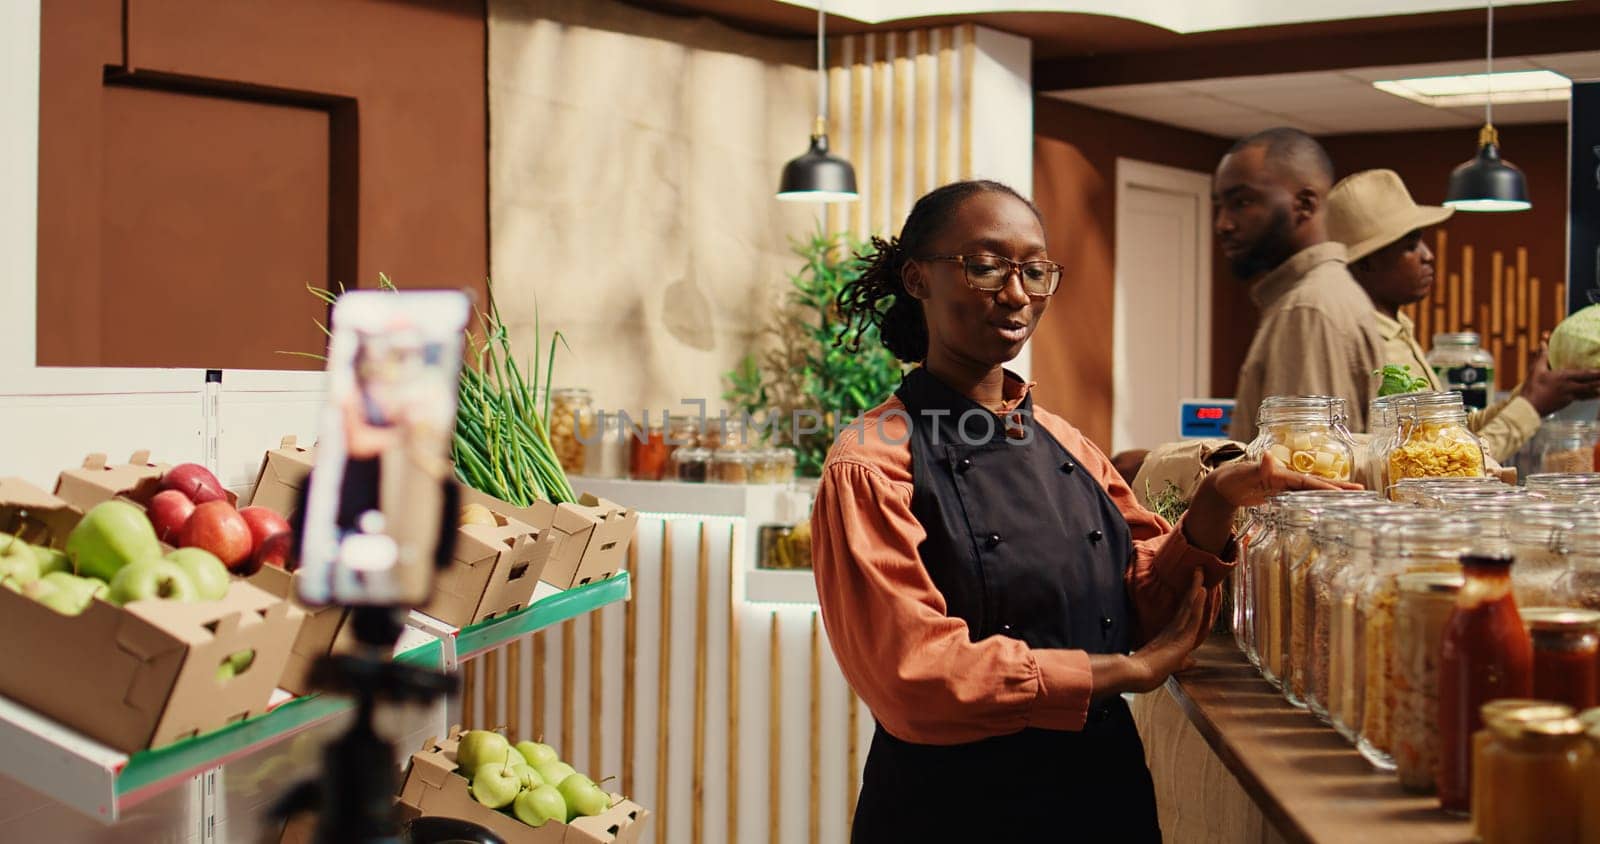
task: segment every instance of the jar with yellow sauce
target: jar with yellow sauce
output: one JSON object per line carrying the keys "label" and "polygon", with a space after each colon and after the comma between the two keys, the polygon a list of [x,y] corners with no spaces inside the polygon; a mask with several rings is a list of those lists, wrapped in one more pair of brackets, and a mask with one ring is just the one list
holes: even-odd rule
{"label": "jar with yellow sauce", "polygon": [[1482,829],[1495,823],[1493,815],[1500,804],[1497,800],[1486,799],[1484,795],[1488,778],[1484,774],[1488,763],[1486,752],[1493,742],[1492,725],[1500,720],[1533,721],[1574,717],[1572,707],[1553,702],[1532,699],[1505,698],[1490,701],[1480,707],[1481,720],[1484,726],[1473,734],[1471,749],[1472,759],[1472,770],[1478,774],[1472,778],[1470,816],[1473,840],[1481,840]]}
{"label": "jar with yellow sauce", "polygon": [[1585,808],[1581,803],[1586,786],[1582,773],[1593,764],[1594,752],[1587,739],[1583,723],[1574,717],[1533,720],[1501,718],[1490,725],[1491,740],[1484,752],[1484,765],[1474,776],[1484,781],[1478,796],[1490,807],[1481,816],[1478,831],[1483,844],[1511,844],[1515,842],[1578,842]]}

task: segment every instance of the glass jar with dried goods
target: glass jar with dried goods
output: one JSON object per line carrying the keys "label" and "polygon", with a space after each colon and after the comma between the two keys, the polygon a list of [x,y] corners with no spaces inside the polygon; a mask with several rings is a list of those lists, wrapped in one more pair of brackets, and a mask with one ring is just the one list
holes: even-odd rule
{"label": "glass jar with dried goods", "polygon": [[1484,726],[1472,735],[1472,770],[1479,773],[1472,780],[1471,788],[1470,815],[1473,840],[1481,840],[1483,828],[1495,825],[1494,813],[1499,804],[1496,800],[1485,799],[1484,794],[1495,772],[1491,771],[1493,760],[1486,758],[1487,751],[1494,742],[1493,725],[1502,721],[1524,723],[1574,717],[1574,711],[1569,707],[1551,702],[1530,699],[1504,698],[1488,702],[1480,708],[1481,720]]}
{"label": "glass jar with dried goods", "polygon": [[1257,526],[1247,547],[1241,550],[1247,572],[1246,614],[1249,632],[1247,656],[1270,683],[1277,684],[1276,667],[1278,663],[1276,636],[1270,635],[1276,616],[1269,611],[1269,599],[1276,594],[1277,586],[1275,572],[1280,554],[1276,502],[1270,499],[1255,510],[1252,517]]}
{"label": "glass jar with dried goods", "polygon": [[579,388],[563,388],[550,391],[550,405],[549,433],[552,447],[563,470],[569,474],[578,474],[584,471],[587,460],[587,443],[597,442],[592,394],[588,390]]}
{"label": "glass jar with dried goods", "polygon": [[1595,460],[1596,449],[1600,444],[1600,423],[1590,420],[1571,420],[1558,419],[1545,422],[1536,436],[1540,473],[1587,473],[1596,471]]}
{"label": "glass jar with dried goods", "polygon": [[1460,392],[1467,407],[1480,410],[1488,407],[1494,391],[1495,361],[1493,355],[1482,347],[1478,333],[1467,331],[1434,334],[1432,349],[1427,356],[1428,363],[1445,389]]}
{"label": "glass jar with dried goods", "polygon": [[1259,669],[1260,661],[1254,636],[1253,583],[1252,560],[1265,543],[1275,541],[1270,523],[1271,504],[1267,503],[1247,510],[1244,523],[1237,535],[1237,559],[1242,563],[1235,568],[1231,582],[1233,593],[1233,633],[1235,642],[1251,664]]}
{"label": "glass jar with dried goods", "polygon": [[1478,831],[1484,844],[1511,844],[1523,842],[1577,842],[1581,833],[1583,773],[1594,757],[1581,722],[1574,718],[1531,720],[1504,717],[1493,724],[1490,744],[1485,748],[1482,799],[1494,806],[1481,817]]}
{"label": "glass jar with dried goods", "polygon": [[1590,522],[1594,516],[1573,506],[1548,502],[1530,502],[1518,508],[1507,526],[1509,550],[1517,559],[1512,581],[1518,603],[1527,606],[1553,606],[1561,603],[1555,592],[1557,584],[1568,569],[1567,558],[1568,537],[1580,524]]}
{"label": "glass jar with dried goods", "polygon": [[1586,472],[1582,473],[1551,473],[1531,474],[1524,480],[1527,490],[1559,503],[1577,503],[1585,499],[1600,496],[1600,472]]}
{"label": "glass jar with dried goods", "polygon": [[1392,395],[1375,398],[1369,403],[1368,416],[1368,439],[1365,447],[1358,455],[1362,483],[1369,490],[1381,493],[1386,491],[1389,485],[1386,479],[1386,455],[1393,446],[1399,430],[1398,404],[1402,396]]}
{"label": "glass jar with dried goods", "polygon": [[[1319,582],[1311,576],[1321,557],[1315,531],[1321,520],[1333,512],[1368,507],[1380,501],[1375,495],[1363,492],[1318,493],[1313,496],[1298,494],[1285,504],[1283,526],[1284,563],[1291,592],[1288,615],[1290,619],[1287,699],[1293,704],[1306,706],[1323,721],[1328,719],[1325,700],[1316,694],[1315,669],[1319,652],[1326,663],[1327,619],[1317,615]],[[1318,640],[1319,624],[1322,639]]]}
{"label": "glass jar with dried goods", "polygon": [[1348,481],[1355,467],[1355,446],[1344,426],[1345,409],[1342,399],[1317,396],[1271,396],[1262,401],[1257,416],[1258,436],[1246,449],[1252,458],[1268,453],[1280,464],[1292,470],[1331,480]]}
{"label": "glass jar with dried goods", "polygon": [[1363,700],[1364,710],[1358,750],[1376,766],[1386,769],[1393,767],[1397,731],[1395,715],[1403,682],[1397,642],[1397,608],[1400,598],[1399,577],[1419,573],[1458,573],[1459,558],[1471,548],[1473,533],[1471,523],[1423,511],[1405,517],[1386,520],[1376,534],[1373,545],[1375,564],[1364,597],[1366,672]]}
{"label": "glass jar with dried goods", "polygon": [[1554,588],[1555,604],[1565,606],[1600,611],[1600,529],[1585,525],[1575,527],[1566,534],[1565,547],[1565,570],[1557,580]]}
{"label": "glass jar with dried goods", "polygon": [[1481,477],[1486,473],[1482,445],[1467,427],[1467,415],[1459,393],[1415,393],[1398,405],[1399,427],[1397,436],[1385,459],[1387,478],[1391,484],[1413,477]]}
{"label": "glass jar with dried goods", "polygon": [[1423,572],[1400,575],[1397,579],[1399,595],[1395,619],[1393,652],[1398,668],[1392,683],[1395,704],[1393,714],[1393,755],[1398,778],[1403,788],[1418,793],[1432,793],[1438,757],[1438,664],[1445,626],[1454,608],[1463,579],[1459,574]]}
{"label": "glass jar with dried goods", "polygon": [[1532,607],[1520,611],[1528,628],[1533,648],[1533,695],[1540,699],[1556,701],[1580,710],[1592,708],[1600,702],[1600,636],[1600,612],[1579,609]]}
{"label": "glass jar with dried goods", "polygon": [[752,474],[753,452],[728,446],[724,446],[713,453],[711,464],[711,479],[719,483],[741,484],[748,483]]}
{"label": "glass jar with dried goods", "polygon": [[1480,709],[1484,703],[1499,698],[1526,698],[1532,694],[1532,643],[1520,617],[1511,587],[1512,557],[1474,554],[1462,558],[1465,582],[1445,631],[1441,652],[1439,688],[1440,762],[1437,787],[1443,809],[1464,814],[1470,807],[1472,773],[1470,749],[1471,737],[1482,725]]}
{"label": "glass jar with dried goods", "polygon": [[673,475],[679,482],[702,483],[708,481],[712,452],[707,449],[698,447],[680,447],[672,451],[670,459],[673,469]]}

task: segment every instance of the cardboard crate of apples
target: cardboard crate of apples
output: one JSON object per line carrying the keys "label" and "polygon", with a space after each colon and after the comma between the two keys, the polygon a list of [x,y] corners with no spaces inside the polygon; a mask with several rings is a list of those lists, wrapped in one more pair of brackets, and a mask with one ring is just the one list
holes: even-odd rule
{"label": "cardboard crate of apples", "polygon": [[552,535],[557,543],[540,576],[543,581],[561,589],[569,589],[612,577],[625,568],[627,551],[633,537],[639,516],[638,511],[583,493],[579,502],[555,504],[535,500],[530,506],[520,507],[463,485],[462,500],[464,505],[475,503],[533,526],[542,533]]}
{"label": "cardboard crate of apples", "polygon": [[649,812],[621,795],[609,793],[564,762],[550,745],[529,741],[512,742],[497,732],[478,730],[460,732],[458,727],[447,740],[431,743],[414,756],[399,800],[409,815],[452,817],[483,825],[512,844],[629,844],[639,841]]}
{"label": "cardboard crate of apples", "polygon": [[[265,712],[303,615],[273,596],[230,576],[226,565],[207,549],[164,547],[144,510],[127,498],[106,498],[81,512],[68,501],[16,478],[0,481],[0,639],[9,645],[0,661],[0,692],[115,748],[127,752],[160,745]],[[72,671],[40,671],[40,666],[72,666]]]}

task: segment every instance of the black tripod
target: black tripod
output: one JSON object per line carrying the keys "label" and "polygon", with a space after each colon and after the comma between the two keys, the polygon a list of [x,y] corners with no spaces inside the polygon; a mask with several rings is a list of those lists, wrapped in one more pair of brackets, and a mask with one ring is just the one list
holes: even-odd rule
{"label": "black tripod", "polygon": [[392,661],[387,659],[403,628],[403,609],[359,607],[352,609],[353,633],[360,646],[357,653],[325,656],[314,665],[311,684],[321,692],[354,697],[356,704],[355,723],[324,749],[324,767],[320,780],[306,780],[291,790],[274,809],[274,817],[285,819],[304,810],[318,812],[316,844],[397,844],[402,841],[395,801],[398,788],[394,745],[377,733],[372,722],[378,702],[427,704],[456,690],[457,677]]}

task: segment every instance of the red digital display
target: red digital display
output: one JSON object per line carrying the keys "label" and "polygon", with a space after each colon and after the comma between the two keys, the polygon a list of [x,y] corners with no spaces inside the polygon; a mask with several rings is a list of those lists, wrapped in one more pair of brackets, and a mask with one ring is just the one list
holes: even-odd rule
{"label": "red digital display", "polygon": [[1196,415],[1198,420],[1220,420],[1224,417],[1224,412],[1222,408],[1214,407],[1203,407],[1197,409]]}

